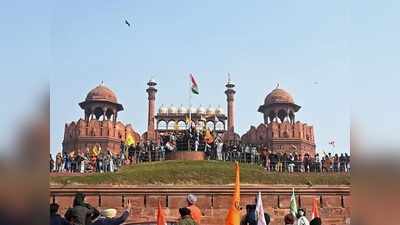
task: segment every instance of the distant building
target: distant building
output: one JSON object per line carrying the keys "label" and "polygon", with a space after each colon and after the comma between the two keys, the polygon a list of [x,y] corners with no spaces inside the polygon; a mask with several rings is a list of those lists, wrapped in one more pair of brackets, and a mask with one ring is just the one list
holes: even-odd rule
{"label": "distant building", "polygon": [[120,153],[120,145],[122,141],[124,141],[128,134],[132,136],[137,144],[140,140],[140,136],[133,128],[130,124],[127,125],[117,120],[118,112],[123,110],[123,106],[117,101],[117,98],[113,91],[101,84],[90,91],[87,95],[85,101],[78,104],[84,111],[84,118],[65,125],[63,144],[63,152],[69,153],[73,151],[78,152],[85,152],[87,148],[91,149],[95,145],[100,145],[103,151],[110,150],[115,154]]}
{"label": "distant building", "polygon": [[258,112],[262,113],[264,117],[264,123],[259,124],[257,127],[251,126],[250,130],[245,133],[241,138],[243,143],[260,145],[264,145],[269,149],[275,152],[292,152],[315,154],[316,144],[315,146],[314,131],[313,126],[295,120],[295,114],[301,107],[295,103],[291,95],[284,90],[277,88],[267,95],[265,99],[264,104],[259,107]]}

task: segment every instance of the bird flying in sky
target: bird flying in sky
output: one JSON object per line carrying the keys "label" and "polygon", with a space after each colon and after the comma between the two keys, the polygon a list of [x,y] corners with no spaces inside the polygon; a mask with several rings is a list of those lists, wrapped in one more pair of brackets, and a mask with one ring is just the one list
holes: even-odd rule
{"label": "bird flying in sky", "polygon": [[129,28],[131,25],[129,21],[125,19],[125,21],[124,21],[127,26],[128,24]]}

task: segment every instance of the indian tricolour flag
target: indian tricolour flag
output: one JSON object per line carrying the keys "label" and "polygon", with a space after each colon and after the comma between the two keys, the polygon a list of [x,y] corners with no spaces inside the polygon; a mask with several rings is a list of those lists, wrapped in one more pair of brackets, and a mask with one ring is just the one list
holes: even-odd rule
{"label": "indian tricolour flag", "polygon": [[191,84],[191,89],[192,93],[198,95],[199,93],[199,89],[196,81],[192,74],[190,74]]}

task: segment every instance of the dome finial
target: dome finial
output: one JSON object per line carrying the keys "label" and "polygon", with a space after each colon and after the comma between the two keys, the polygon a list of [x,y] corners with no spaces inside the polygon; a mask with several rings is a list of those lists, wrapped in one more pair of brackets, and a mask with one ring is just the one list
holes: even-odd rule
{"label": "dome finial", "polygon": [[230,73],[226,74],[228,75],[228,80],[225,86],[225,87],[229,89],[233,89],[235,86],[236,85],[232,82],[231,78],[231,74]]}

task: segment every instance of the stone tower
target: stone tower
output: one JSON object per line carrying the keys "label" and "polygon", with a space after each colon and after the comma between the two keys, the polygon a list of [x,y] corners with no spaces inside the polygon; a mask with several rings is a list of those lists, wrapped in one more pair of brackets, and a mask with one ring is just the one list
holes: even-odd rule
{"label": "stone tower", "polygon": [[113,91],[102,83],[90,91],[83,102],[79,103],[79,105],[84,112],[84,118],[65,124],[64,137],[62,144],[64,153],[69,153],[73,152],[78,153],[84,153],[96,146],[102,149],[103,152],[110,151],[116,155],[121,152],[121,143],[123,143],[128,135],[132,136],[137,144],[140,140],[140,136],[130,124],[125,124],[117,119],[118,112],[123,111],[123,106],[118,102],[117,97]]}
{"label": "stone tower", "polygon": [[148,117],[147,136],[147,140],[155,141],[156,139],[155,122],[156,108],[155,103],[155,99],[157,91],[156,87],[157,83],[152,79],[147,83],[148,87],[146,90],[146,91],[148,94]]}
{"label": "stone tower", "polygon": [[229,139],[233,138],[235,134],[235,118],[234,97],[236,92],[234,89],[235,85],[231,80],[229,75],[228,77],[228,81],[226,85],[225,86],[226,88],[225,93],[227,97],[227,115],[228,119],[227,124],[227,131]]}
{"label": "stone tower", "polygon": [[275,152],[284,152],[288,153],[295,152],[302,154],[307,153],[311,155],[315,155],[315,147],[314,130],[313,126],[297,121],[296,122],[295,114],[301,107],[295,103],[292,96],[287,91],[280,89],[279,85],[266,96],[263,105],[259,106],[258,111],[263,114],[264,122],[256,127],[255,126],[251,126],[250,130],[243,135],[242,138],[243,143],[262,145]]}

